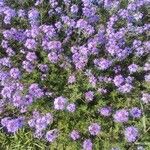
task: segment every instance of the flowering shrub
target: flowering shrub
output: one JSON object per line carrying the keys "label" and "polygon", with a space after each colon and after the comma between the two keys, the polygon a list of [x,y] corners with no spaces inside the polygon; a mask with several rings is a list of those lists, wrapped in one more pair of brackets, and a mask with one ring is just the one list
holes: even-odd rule
{"label": "flowering shrub", "polygon": [[0,105],[0,131],[1,135],[0,142],[0,148],[5,149],[58,149],[75,150],[79,149],[90,150],[103,150],[147,148],[148,150],[150,146],[142,144],[150,141],[148,134],[149,128],[148,106],[150,101],[150,42],[148,38],[150,27],[148,20],[148,10],[149,0],[71,0],[24,0],[0,0],[0,44],[0,90],[1,94]]}

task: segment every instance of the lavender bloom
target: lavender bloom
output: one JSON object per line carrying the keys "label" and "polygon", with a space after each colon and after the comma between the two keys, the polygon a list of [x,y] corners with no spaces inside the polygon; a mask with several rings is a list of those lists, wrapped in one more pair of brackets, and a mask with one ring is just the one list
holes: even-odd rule
{"label": "lavender bloom", "polygon": [[98,135],[100,133],[101,127],[100,125],[96,123],[92,123],[88,128],[89,131],[91,135]]}
{"label": "lavender bloom", "polygon": [[145,63],[144,67],[144,71],[150,71],[150,63]]}
{"label": "lavender bloom", "polygon": [[116,75],[113,81],[114,83],[117,87],[121,86],[121,85],[124,81],[124,79],[122,75],[117,75],[117,77]]}
{"label": "lavender bloom", "polygon": [[27,39],[25,44],[25,48],[26,47],[31,50],[35,49],[37,45],[37,42],[33,39]]}
{"label": "lavender bloom", "polygon": [[26,56],[26,59],[32,62],[33,60],[34,62],[37,58],[36,54],[34,53],[36,52],[28,52]]}
{"label": "lavender bloom", "polygon": [[24,123],[24,119],[21,117],[19,117],[15,119],[8,118],[4,118],[1,120],[1,124],[5,127],[6,127],[8,132],[13,133],[17,132],[23,125]]}
{"label": "lavender bloom", "polygon": [[125,78],[126,83],[131,84],[132,84],[132,83],[134,79],[134,77],[128,76],[129,77]]}
{"label": "lavender bloom", "polygon": [[51,50],[60,50],[62,47],[62,45],[60,41],[50,41],[48,44],[48,49]]}
{"label": "lavender bloom", "polygon": [[30,85],[29,90],[29,95],[30,93],[33,97],[38,98],[42,98],[40,97],[44,96],[44,93],[42,89],[40,89],[38,84],[34,83]]}
{"label": "lavender bloom", "polygon": [[54,142],[58,136],[58,130],[56,129],[52,129],[54,130],[51,130],[47,132],[45,138],[46,136],[46,140],[50,142]]}
{"label": "lavender bloom", "polygon": [[34,68],[33,64],[28,61],[23,61],[22,63],[23,67],[27,72],[31,73],[34,69]]}
{"label": "lavender bloom", "polygon": [[19,93],[15,93],[12,98],[13,105],[17,107],[20,107],[25,104],[23,104],[23,99],[21,95]]}
{"label": "lavender bloom", "polygon": [[83,10],[83,15],[87,17],[91,17],[95,15],[96,11],[95,7],[89,7],[91,8],[87,7],[83,7],[82,12]]}
{"label": "lavender bloom", "polygon": [[67,99],[61,96],[54,99],[54,108],[57,110],[64,110],[66,106],[67,102]]}
{"label": "lavender bloom", "polygon": [[150,82],[150,74],[146,75],[145,76],[145,80],[146,82]]}
{"label": "lavender bloom", "polygon": [[138,129],[133,126],[131,126],[126,128],[125,127],[124,136],[125,134],[125,139],[129,142],[135,142],[137,139],[139,135]]}
{"label": "lavender bloom", "polygon": [[138,65],[134,64],[130,64],[132,65],[128,66],[128,68],[130,72],[131,73],[135,73],[137,71],[138,67]]}
{"label": "lavender bloom", "polygon": [[89,78],[89,83],[94,87],[96,87],[97,81],[96,77],[94,75],[90,75]]}
{"label": "lavender bloom", "polygon": [[25,10],[21,9],[19,10],[18,10],[17,14],[18,12],[18,17],[23,18],[25,18],[26,15]]}
{"label": "lavender bloom", "polygon": [[11,66],[11,61],[9,57],[4,57],[0,59],[0,65],[7,66],[7,67],[11,67],[12,65]]}
{"label": "lavender bloom", "polygon": [[91,140],[90,139],[86,139],[85,141],[84,139],[83,146],[83,150],[92,150],[93,145]]}
{"label": "lavender bloom", "polygon": [[76,79],[74,75],[70,75],[72,76],[69,76],[68,81],[68,83],[72,84],[73,83],[77,80]]}
{"label": "lavender bloom", "polygon": [[5,4],[4,0],[0,0],[0,7],[5,5]]}
{"label": "lavender bloom", "polygon": [[40,70],[41,71],[45,73],[46,72],[48,72],[48,66],[45,64],[39,64],[38,67]]}
{"label": "lavender bloom", "polygon": [[142,99],[143,103],[147,104],[150,103],[150,94],[146,93],[143,93],[142,96],[141,101]]}
{"label": "lavender bloom", "polygon": [[29,105],[32,104],[33,100],[33,97],[30,95],[25,95],[24,99],[25,103],[24,101],[25,105]]}
{"label": "lavender bloom", "polygon": [[127,93],[131,92],[131,91],[133,88],[134,87],[130,84],[127,83],[123,85],[118,88],[118,90],[122,93]]}
{"label": "lavender bloom", "polygon": [[4,40],[2,40],[1,44],[2,48],[8,48],[8,41]]}
{"label": "lavender bloom", "polygon": [[44,132],[40,131],[36,130],[34,134],[34,137],[40,139],[42,138],[44,134],[42,133]]}
{"label": "lavender bloom", "polygon": [[106,94],[108,92],[107,89],[102,88],[98,88],[97,92],[101,94]]}
{"label": "lavender bloom", "polygon": [[121,123],[126,122],[127,122],[129,118],[129,114],[127,110],[125,109],[121,109],[117,111],[116,111],[113,117],[115,122]]}
{"label": "lavender bloom", "polygon": [[31,25],[38,25],[38,19],[40,15],[40,13],[35,9],[31,9],[28,13],[28,17]]}
{"label": "lavender bloom", "polygon": [[106,116],[107,117],[111,115],[111,108],[109,107],[104,107],[100,109],[98,109],[98,111],[102,116]]}
{"label": "lavender bloom", "polygon": [[66,108],[69,112],[75,112],[76,108],[76,105],[74,103],[70,103]]}
{"label": "lavender bloom", "polygon": [[8,8],[4,10],[5,17],[4,18],[4,23],[6,24],[10,24],[11,23],[11,19],[16,16],[16,11],[15,10],[8,7],[6,7]]}
{"label": "lavender bloom", "polygon": [[71,9],[71,13],[73,13],[73,14],[78,12],[78,6],[76,5],[72,5],[70,9]]}
{"label": "lavender bloom", "polygon": [[36,0],[35,5],[36,6],[37,6],[43,3],[43,0]]}
{"label": "lavender bloom", "polygon": [[28,121],[28,125],[31,127],[34,127],[35,125],[35,119],[31,119]]}
{"label": "lavender bloom", "polygon": [[85,93],[85,98],[87,102],[89,102],[93,101],[94,96],[94,92],[93,91],[89,91]]}
{"label": "lavender bloom", "polygon": [[95,59],[94,62],[94,63],[99,70],[105,70],[109,68],[111,66],[112,62],[103,58],[99,59]]}
{"label": "lavender bloom", "polygon": [[140,118],[142,113],[141,111],[142,110],[136,107],[132,107],[134,108],[130,109],[130,113],[133,118]]}
{"label": "lavender bloom", "polygon": [[58,54],[54,52],[50,52],[48,55],[48,57],[49,61],[53,63],[57,63],[59,60],[60,59],[60,55],[58,55]]}
{"label": "lavender bloom", "polygon": [[[31,128],[35,128],[35,135],[41,135],[39,134],[41,133],[47,128],[48,124],[52,124],[53,122],[53,116],[49,113],[48,113],[44,115],[43,115],[36,111],[34,111],[33,114],[33,118],[29,120],[28,119],[28,124]],[[40,136],[36,136],[38,137]]]}
{"label": "lavender bloom", "polygon": [[21,74],[18,68],[12,68],[10,71],[10,76],[15,79],[16,79],[20,78]]}
{"label": "lavender bloom", "polygon": [[79,139],[80,137],[80,135],[78,131],[74,130],[70,133],[70,136],[74,141]]}
{"label": "lavender bloom", "polygon": [[39,16],[39,12],[35,9],[31,9],[28,13],[29,20],[37,20]]}

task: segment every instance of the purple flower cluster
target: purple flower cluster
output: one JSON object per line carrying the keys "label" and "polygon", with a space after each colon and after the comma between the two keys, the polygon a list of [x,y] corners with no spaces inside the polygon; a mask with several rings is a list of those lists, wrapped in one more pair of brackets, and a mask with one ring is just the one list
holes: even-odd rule
{"label": "purple flower cluster", "polygon": [[132,126],[125,128],[124,135],[125,133],[125,139],[129,142],[135,142],[137,139],[139,135],[139,133],[138,129],[133,126]]}
{"label": "purple flower cluster", "polygon": [[56,129],[52,129],[54,130],[47,131],[46,136],[45,135],[46,140],[50,142],[54,142],[58,136],[58,130]]}
{"label": "purple flower cluster", "polygon": [[[45,129],[46,131],[47,126],[53,123],[53,118],[52,114],[48,113],[44,115],[40,114],[38,111],[34,111],[33,114],[32,119],[28,120],[28,124],[30,127],[35,129],[35,137],[40,138],[43,136]],[[49,141],[47,137],[47,136],[46,134],[46,139]]]}
{"label": "purple flower cluster", "polygon": [[89,91],[85,93],[85,98],[86,102],[90,102],[93,101],[94,97],[94,92],[93,91]]}
{"label": "purple flower cluster", "polygon": [[[93,150],[93,145],[92,140],[85,136],[91,136],[95,138],[102,135],[100,134],[103,127],[103,121],[94,119],[99,117],[102,119],[113,119],[114,123],[123,123],[118,125],[124,125],[130,120],[135,122],[142,117],[143,111],[142,104],[146,110],[147,106],[150,102],[150,95],[148,86],[150,82],[150,63],[149,59],[150,47],[150,42],[148,38],[150,25],[146,19],[148,15],[146,10],[149,3],[149,0],[131,0],[122,6],[123,1],[111,0],[84,0],[78,1],[64,0],[60,1],[56,0],[51,0],[47,1],[41,0],[36,0],[33,6],[30,2],[28,8],[24,8],[23,5],[17,5],[17,9],[5,0],[0,0],[0,31],[2,30],[0,37],[0,45],[1,49],[0,56],[0,91],[1,97],[0,104],[1,124],[4,130],[11,133],[15,133],[27,123],[35,131],[34,134],[36,138],[43,138],[49,142],[54,142],[62,130],[56,128],[47,130],[49,125],[54,122],[58,127],[62,124],[61,120],[66,121],[65,116],[68,120],[66,127],[72,127],[69,136],[73,141],[86,137],[83,142],[83,150]],[[135,142],[139,136],[139,130],[132,125],[124,129],[124,135],[127,142]],[[32,103],[39,103],[41,104],[40,109],[45,108],[46,114],[33,111],[33,115],[29,117],[29,110],[35,107]],[[84,126],[83,121],[89,125],[85,131],[91,133],[86,135],[76,127]],[[13,110],[17,109],[18,116],[14,117],[8,117],[13,115],[8,111],[10,106]],[[133,100],[129,106],[128,98]],[[58,116],[62,116],[54,119],[53,116]],[[82,116],[86,118],[86,120],[82,120]],[[17,3],[24,3],[22,0]],[[102,121],[99,124],[94,122]],[[98,112],[99,116],[94,116]],[[141,99],[138,102],[137,98]],[[72,117],[76,118],[73,121]],[[84,107],[82,101],[84,102]]]}
{"label": "purple flower cluster", "polygon": [[96,123],[92,123],[88,128],[91,135],[98,135],[100,133],[101,127],[100,125]]}
{"label": "purple flower cluster", "polygon": [[84,139],[83,146],[83,150],[92,150],[93,146],[92,141],[90,139],[86,139],[85,141]]}
{"label": "purple flower cluster", "polygon": [[24,118],[22,117],[14,118],[6,117],[2,119],[1,122],[2,126],[6,128],[8,132],[13,133],[17,132],[19,129],[23,127],[24,123]]}
{"label": "purple flower cluster", "polygon": [[70,133],[70,136],[74,141],[80,138],[80,135],[78,131],[74,130]]}
{"label": "purple flower cluster", "polygon": [[114,121],[117,122],[122,123],[123,122],[127,122],[129,118],[129,114],[128,110],[124,109],[120,109],[119,111],[118,109],[115,113],[113,117],[114,117]]}
{"label": "purple flower cluster", "polygon": [[57,110],[64,110],[66,107],[67,103],[67,99],[61,96],[54,99],[54,108]]}
{"label": "purple flower cluster", "polygon": [[98,109],[98,112],[103,116],[109,117],[111,114],[111,110],[112,112],[111,107],[104,107],[100,109]]}

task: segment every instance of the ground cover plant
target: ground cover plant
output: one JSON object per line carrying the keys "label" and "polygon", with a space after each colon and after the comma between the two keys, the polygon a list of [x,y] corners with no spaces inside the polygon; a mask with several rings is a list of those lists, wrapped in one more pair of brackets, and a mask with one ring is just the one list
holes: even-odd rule
{"label": "ground cover plant", "polygon": [[149,0],[35,0],[0,0],[0,104],[0,150],[101,150],[150,150],[150,121],[149,114],[150,92],[150,45],[149,36],[150,32],[149,15]]}

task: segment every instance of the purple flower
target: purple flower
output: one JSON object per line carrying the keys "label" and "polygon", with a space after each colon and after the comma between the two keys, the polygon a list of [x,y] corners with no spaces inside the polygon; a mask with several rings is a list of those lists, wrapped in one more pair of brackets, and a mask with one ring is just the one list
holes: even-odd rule
{"label": "purple flower", "polygon": [[34,62],[37,58],[36,54],[34,53],[36,52],[28,52],[26,56],[26,59],[32,62],[33,60]]}
{"label": "purple flower", "polygon": [[138,129],[133,126],[131,126],[126,128],[125,127],[124,136],[125,134],[125,139],[129,142],[135,142],[137,139],[139,135]]}
{"label": "purple flower", "polygon": [[22,107],[20,106],[24,105],[23,102],[23,98],[19,93],[15,93],[12,98],[13,105],[17,107]]}
{"label": "purple flower", "polygon": [[111,108],[109,107],[104,107],[100,109],[98,109],[98,111],[102,116],[106,116],[107,117],[111,115]]}
{"label": "purple flower", "polygon": [[98,135],[100,133],[101,127],[100,125],[96,123],[92,123],[88,128],[89,131],[91,135]]}
{"label": "purple flower", "polygon": [[30,20],[34,20],[38,18],[39,17],[39,13],[36,9],[32,9],[28,12],[28,16]]}
{"label": "purple flower", "polygon": [[132,64],[129,66],[128,67],[130,73],[135,73],[137,71],[138,67],[138,65],[134,64]]}
{"label": "purple flower", "polygon": [[95,66],[100,70],[105,70],[109,68],[112,64],[112,62],[106,59],[102,58],[100,59],[95,59],[94,62]]}
{"label": "purple flower", "polygon": [[150,94],[147,93],[143,93],[142,96],[141,100],[146,104],[150,103]]}
{"label": "purple flower", "polygon": [[35,5],[36,6],[40,5],[41,3],[42,5],[43,0],[36,0]]}
{"label": "purple flower", "polygon": [[117,77],[116,75],[113,81],[114,83],[118,88],[124,81],[124,79],[122,75],[117,75]]}
{"label": "purple flower", "polygon": [[51,50],[60,50],[62,47],[62,43],[59,41],[50,41],[48,44],[48,49]]}
{"label": "purple flower", "polygon": [[1,120],[1,124],[5,127],[6,127],[8,132],[13,133],[17,132],[23,125],[24,123],[24,118],[23,117],[19,117],[15,119],[8,118],[4,118]]}
{"label": "purple flower", "polygon": [[31,127],[34,127],[35,125],[35,119],[31,119],[28,121],[28,125]]}
{"label": "purple flower", "polygon": [[117,111],[116,111],[113,117],[114,117],[114,121],[119,123],[126,122],[127,122],[129,118],[129,114],[127,110],[125,109],[121,109]]}
{"label": "purple flower", "polygon": [[38,67],[40,70],[41,71],[44,73],[48,72],[48,65],[44,64],[39,64]]}
{"label": "purple flower", "polygon": [[145,80],[146,82],[150,82],[150,74],[146,75],[145,76]]}
{"label": "purple flower", "polygon": [[25,18],[26,12],[25,14],[25,10],[21,9],[19,9],[17,13],[18,13],[18,17],[23,18]]}
{"label": "purple flower", "polygon": [[70,136],[74,141],[80,138],[80,135],[78,131],[74,130],[70,133]]}
{"label": "purple flower", "polygon": [[64,110],[66,106],[67,102],[67,99],[61,96],[54,99],[54,108],[57,110]]}
{"label": "purple flower", "polygon": [[23,61],[22,63],[23,67],[27,72],[31,73],[34,69],[35,68],[31,62],[27,61]]}
{"label": "purple flower", "polygon": [[73,14],[78,12],[78,6],[76,5],[72,5],[70,9],[71,9],[71,13],[73,13]]}
{"label": "purple flower", "polygon": [[90,139],[86,139],[85,141],[84,139],[83,146],[83,150],[92,150],[93,145],[91,140]]}
{"label": "purple flower", "polygon": [[118,90],[122,93],[127,93],[131,92],[131,91],[133,88],[134,87],[130,84],[127,83],[123,85],[118,88]]}
{"label": "purple flower", "polygon": [[144,67],[144,71],[150,71],[150,63],[145,63]]}
{"label": "purple flower", "polygon": [[94,96],[94,92],[93,91],[89,91],[85,93],[85,98],[87,102],[89,102],[93,101]]}
{"label": "purple flower", "polygon": [[12,68],[10,71],[10,76],[15,79],[16,79],[20,78],[21,74],[18,68]]}
{"label": "purple flower", "polygon": [[38,87],[40,86],[36,83],[34,83],[30,85],[29,90],[29,94],[36,98],[40,98],[45,95],[44,94],[44,93],[42,89]]}
{"label": "purple flower", "polygon": [[58,130],[56,129],[52,129],[54,130],[51,130],[47,132],[45,138],[46,136],[46,140],[50,142],[54,142],[58,136]]}
{"label": "purple flower", "polygon": [[76,108],[76,105],[74,103],[70,103],[66,108],[69,112],[75,112]]}
{"label": "purple flower", "polygon": [[68,81],[68,83],[72,84],[73,83],[76,81],[76,77],[74,75],[70,75],[72,76],[69,76]]}
{"label": "purple flower", "polygon": [[54,52],[50,52],[48,55],[48,57],[49,61],[53,63],[57,63],[59,61],[60,55],[58,55],[58,54]]}
{"label": "purple flower", "polygon": [[48,114],[43,115],[36,111],[34,111],[33,114],[32,118],[29,120],[28,119],[28,124],[31,128],[35,128],[35,136],[36,134],[39,135],[39,134],[36,133],[41,133],[46,129],[48,125],[53,123],[53,117],[51,113],[46,113]]}
{"label": "purple flower", "polygon": [[35,49],[37,45],[37,42],[33,39],[27,39],[25,44],[25,48],[26,47],[31,50]]}
{"label": "purple flower", "polygon": [[132,107],[134,108],[130,109],[130,113],[133,118],[140,118],[142,113],[141,111],[142,110],[136,107]]}

